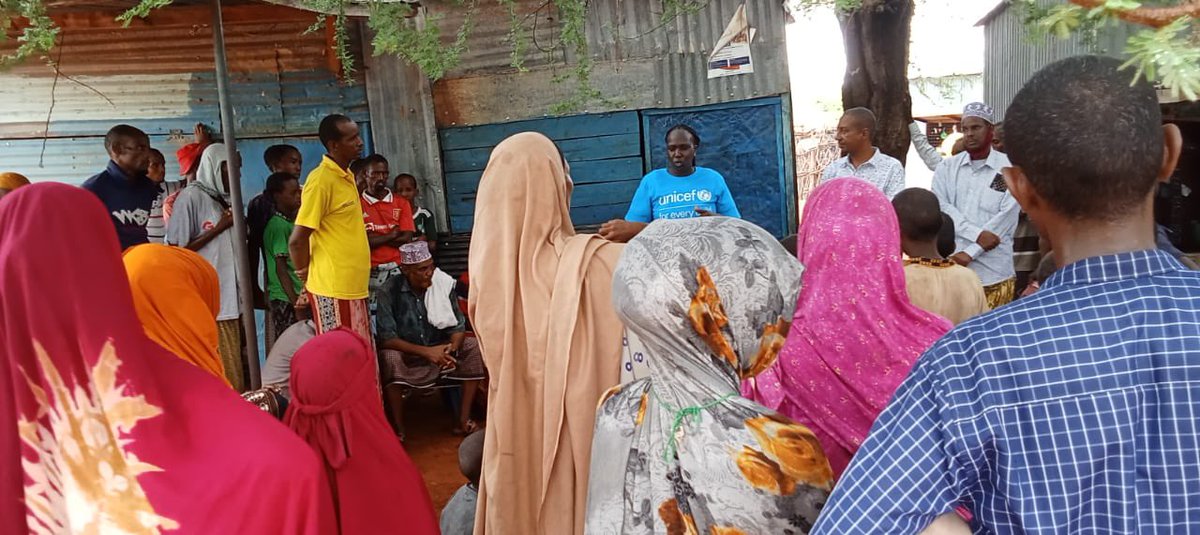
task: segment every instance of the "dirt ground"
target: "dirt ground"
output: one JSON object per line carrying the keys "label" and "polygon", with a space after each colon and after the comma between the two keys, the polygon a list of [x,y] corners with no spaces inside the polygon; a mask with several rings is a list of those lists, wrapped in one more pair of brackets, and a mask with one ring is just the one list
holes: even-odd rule
{"label": "dirt ground", "polygon": [[421,471],[435,508],[439,513],[452,496],[467,480],[461,474],[458,464],[458,448],[462,438],[452,435],[454,418],[439,394],[416,396],[406,401],[406,440],[404,446],[408,454]]}

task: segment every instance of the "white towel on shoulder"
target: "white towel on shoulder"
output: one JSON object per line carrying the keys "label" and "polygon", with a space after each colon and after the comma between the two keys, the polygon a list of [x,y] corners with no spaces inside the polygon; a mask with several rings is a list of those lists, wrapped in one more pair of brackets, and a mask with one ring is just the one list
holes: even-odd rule
{"label": "white towel on shoulder", "polygon": [[426,310],[428,315],[428,320],[431,325],[439,329],[447,329],[457,325],[458,321],[453,308],[457,303],[451,294],[456,284],[455,279],[440,269],[435,269],[430,289],[425,293],[428,297],[425,301]]}

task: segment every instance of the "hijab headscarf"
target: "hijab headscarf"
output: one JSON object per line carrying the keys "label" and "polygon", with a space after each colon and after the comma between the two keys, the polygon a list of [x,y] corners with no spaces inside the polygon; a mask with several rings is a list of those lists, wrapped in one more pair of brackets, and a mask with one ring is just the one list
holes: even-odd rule
{"label": "hijab headscarf", "polygon": [[776,366],[744,386],[744,394],[810,427],[820,440],[838,477],[868,434],[869,429],[919,356],[952,327],[949,321],[915,307],[908,298],[902,264],[898,222],[893,207],[879,190],[863,180],[851,178],[832,180],[816,188],[805,206],[798,241],[799,257],[806,269],[791,331]]}
{"label": "hijab headscarf", "polygon": [[248,404],[221,382],[170,354],[146,337],[136,316],[115,233],[103,204],[88,191],[63,184],[43,183],[19,189],[0,205],[0,348],[0,502],[0,533],[154,533],[174,529],[174,533],[330,533],[335,529],[320,466],[309,448],[276,421]]}
{"label": "hijab headscarf", "polygon": [[228,162],[228,152],[224,143],[212,143],[205,148],[198,165],[195,180],[193,185],[223,204],[223,207],[228,208],[228,199],[229,193],[224,184],[222,166]]}
{"label": "hijab headscarf", "polygon": [[218,350],[218,338],[216,318],[219,311],[220,287],[216,271],[202,256],[190,250],[157,244],[147,244],[126,249],[123,258],[133,296],[134,306],[147,336],[171,353],[191,363],[228,384]]}
{"label": "hijab headscarf", "polygon": [[739,396],[739,381],[769,367],[783,344],[803,269],[768,232],[745,221],[720,216],[688,220],[665,220],[652,223],[626,246],[613,282],[613,301],[621,320],[648,348],[650,376],[608,392],[597,415],[586,532],[601,534],[700,533],[807,533],[831,490],[831,470],[813,433],[786,418]]}
{"label": "hijab headscarf", "polygon": [[575,235],[569,212],[571,187],[565,165],[554,144],[542,134],[524,133],[509,137],[495,148],[479,185],[469,263],[472,282],[468,308],[490,376],[488,418],[476,533],[540,533],[557,535],[582,532],[586,503],[588,470],[597,400],[604,391],[618,383],[622,327],[611,305],[612,273],[623,247],[593,235]]}
{"label": "hijab headscarf", "polygon": [[432,504],[421,475],[393,434],[385,418],[376,380],[376,362],[370,345],[349,330],[337,330],[313,338],[296,352],[291,362],[290,388],[291,398],[284,422],[311,446],[326,467],[342,535],[378,533],[391,523],[404,534],[438,534],[438,527]]}

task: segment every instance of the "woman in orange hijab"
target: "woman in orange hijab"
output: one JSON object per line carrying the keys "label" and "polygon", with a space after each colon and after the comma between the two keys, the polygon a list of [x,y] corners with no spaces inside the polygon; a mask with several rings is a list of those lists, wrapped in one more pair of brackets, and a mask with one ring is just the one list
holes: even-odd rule
{"label": "woman in orange hijab", "polygon": [[13,172],[0,172],[0,198],[20,187],[25,186],[30,184],[29,180],[23,175]]}
{"label": "woman in orange hijab", "polygon": [[186,249],[156,244],[147,244],[127,249],[123,258],[132,291],[135,308],[146,335],[168,351],[219,378],[229,386],[218,351],[218,338],[216,316],[219,309],[219,280],[215,269],[201,255]]}

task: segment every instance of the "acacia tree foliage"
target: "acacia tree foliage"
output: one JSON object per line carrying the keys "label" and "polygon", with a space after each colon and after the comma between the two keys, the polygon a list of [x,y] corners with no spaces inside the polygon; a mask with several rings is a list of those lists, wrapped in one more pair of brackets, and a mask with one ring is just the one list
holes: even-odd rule
{"label": "acacia tree foliage", "polygon": [[[1009,0],[1025,11],[1030,27],[1060,36],[1092,31],[1121,19],[1147,28],[1130,38],[1126,51],[1131,74],[1162,82],[1178,95],[1195,100],[1200,93],[1200,26],[1193,21],[1200,16],[1200,0],[1060,0],[1045,8],[1036,0]],[[515,0],[429,0],[455,4],[451,7],[467,11],[458,28],[449,28],[437,17],[413,18],[410,5],[396,1],[362,0],[297,0],[299,4],[318,13],[318,29],[332,16],[337,51],[348,77],[354,68],[347,28],[352,14],[366,10],[368,24],[374,33],[373,50],[375,54],[396,54],[417,65],[431,78],[435,80],[457,65],[473,28],[472,14],[480,2],[496,2],[508,8],[511,24],[509,39],[513,49],[512,66],[521,70],[529,47],[530,12]],[[847,89],[842,96],[847,105],[878,105],[885,100],[875,94],[899,91],[892,82],[879,85],[874,81],[895,79],[895,56],[902,52],[907,67],[908,21],[912,13],[911,0],[791,0],[801,8],[823,5],[836,7],[847,35],[847,49],[860,48],[848,56]],[[537,11],[552,10],[561,22],[558,42],[541,51],[571,60],[571,70],[559,80],[575,82],[575,96],[556,111],[570,111],[604,97],[591,86],[592,63],[587,44],[586,23],[588,0],[546,0],[533,8]],[[0,58],[0,66],[36,58],[50,61],[49,52],[55,45],[59,29],[47,12],[45,0],[0,0],[0,36],[6,38],[16,29],[17,48]],[[661,4],[663,22],[705,8],[711,0],[644,0]],[[172,0],[142,0],[117,19],[126,24],[138,17],[146,17],[156,9],[169,5]],[[850,71],[863,66],[883,73],[864,80]],[[906,85],[890,102],[908,103]],[[442,38],[453,30],[453,40]],[[906,129],[896,134],[907,138]]]}

